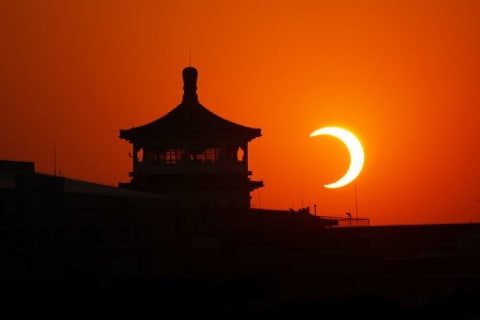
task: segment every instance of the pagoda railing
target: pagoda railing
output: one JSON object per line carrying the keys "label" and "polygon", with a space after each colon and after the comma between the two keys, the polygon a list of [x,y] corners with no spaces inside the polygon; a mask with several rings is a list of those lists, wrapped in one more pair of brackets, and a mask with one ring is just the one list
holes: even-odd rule
{"label": "pagoda railing", "polygon": [[236,163],[220,163],[198,162],[189,161],[191,162],[168,163],[162,162],[151,163],[145,162],[139,162],[134,169],[133,175],[158,174],[188,173],[216,173],[239,174],[249,174],[248,168],[245,164],[240,162]]}

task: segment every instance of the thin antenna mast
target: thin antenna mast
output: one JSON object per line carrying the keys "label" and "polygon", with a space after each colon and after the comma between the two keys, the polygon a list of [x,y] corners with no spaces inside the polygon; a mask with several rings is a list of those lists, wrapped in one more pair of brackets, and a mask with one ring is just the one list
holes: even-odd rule
{"label": "thin antenna mast", "polygon": [[189,47],[189,67],[191,67],[191,47]]}
{"label": "thin antenna mast", "polygon": [[[357,191],[357,185],[355,182],[354,186],[355,196],[355,207],[356,219],[358,219],[358,206]],[[358,220],[357,221],[358,223]]]}
{"label": "thin antenna mast", "polygon": [[53,142],[53,148],[54,164],[54,171],[53,173],[55,177],[57,174],[57,167],[56,169],[57,165],[56,152],[56,142],[54,137]]}

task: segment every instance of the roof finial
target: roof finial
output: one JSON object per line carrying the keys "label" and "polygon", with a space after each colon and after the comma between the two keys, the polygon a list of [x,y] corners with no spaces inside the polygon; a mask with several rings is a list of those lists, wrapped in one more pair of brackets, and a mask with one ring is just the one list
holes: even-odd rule
{"label": "roof finial", "polygon": [[190,66],[185,68],[184,69],[182,73],[184,85],[183,87],[184,91],[183,100],[184,102],[189,101],[194,101],[194,102],[198,101],[198,100],[196,92],[197,87],[196,85],[198,73],[196,69]]}
{"label": "roof finial", "polygon": [[189,64],[188,64],[190,68],[191,66],[191,47],[189,47]]}

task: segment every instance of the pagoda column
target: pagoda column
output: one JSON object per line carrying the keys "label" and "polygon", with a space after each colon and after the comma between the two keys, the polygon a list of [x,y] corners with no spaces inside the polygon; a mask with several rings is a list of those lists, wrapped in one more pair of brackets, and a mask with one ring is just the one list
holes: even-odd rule
{"label": "pagoda column", "polygon": [[133,144],[133,153],[132,157],[133,161],[133,170],[136,171],[138,167],[139,162],[138,155],[139,150],[140,152],[141,146],[140,148],[137,144]]}
{"label": "pagoda column", "polygon": [[243,160],[242,162],[246,170],[248,167],[248,143],[243,143],[241,147],[243,150]]}

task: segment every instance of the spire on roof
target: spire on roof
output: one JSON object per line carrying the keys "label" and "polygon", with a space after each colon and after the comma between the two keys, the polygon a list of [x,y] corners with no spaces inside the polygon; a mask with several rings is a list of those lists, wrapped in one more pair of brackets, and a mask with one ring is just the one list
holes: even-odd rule
{"label": "spire on roof", "polygon": [[183,102],[198,102],[198,98],[196,92],[197,87],[196,85],[198,73],[196,69],[193,67],[185,67],[182,73],[184,85],[183,88],[184,89]]}

